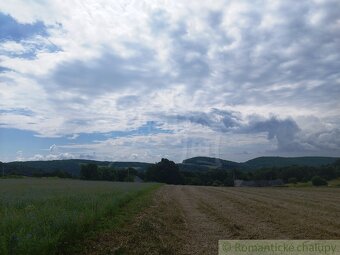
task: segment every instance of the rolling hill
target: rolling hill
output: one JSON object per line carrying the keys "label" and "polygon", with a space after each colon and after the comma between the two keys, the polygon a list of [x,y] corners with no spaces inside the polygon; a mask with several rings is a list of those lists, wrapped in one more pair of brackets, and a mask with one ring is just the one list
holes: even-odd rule
{"label": "rolling hill", "polygon": [[328,157],[259,157],[247,161],[242,164],[246,169],[256,169],[270,167],[283,167],[295,165],[302,166],[306,166],[319,167],[323,165],[326,165],[334,163],[338,158]]}
{"label": "rolling hill", "polygon": [[180,165],[179,163],[180,170],[187,171],[206,171],[210,169],[240,169],[242,166],[242,164],[235,162],[221,159],[217,158],[205,157],[193,157],[195,158],[191,158],[184,160]]}
{"label": "rolling hill", "polygon": [[[198,172],[204,172],[213,169],[222,169],[226,170],[235,169],[247,171],[250,171],[262,168],[275,167],[284,167],[293,165],[318,167],[320,166],[334,163],[339,158],[327,157],[260,157],[252,159],[242,163],[225,160],[217,158],[205,157],[194,157],[184,160],[180,163],[178,165],[181,171]],[[63,171],[75,176],[79,176],[81,164],[93,163],[102,166],[112,166],[116,168],[125,168],[132,167],[139,171],[144,171],[151,165],[150,163],[136,162],[119,162],[100,161],[77,159],[71,159],[69,160],[35,161],[24,161],[22,162],[18,161],[6,163],[3,164],[4,168],[6,174],[16,174],[30,176],[36,173],[46,172],[49,173],[56,171]]]}
{"label": "rolling hill", "polygon": [[140,162],[118,162],[100,161],[77,159],[71,159],[69,160],[63,160],[41,161],[17,161],[6,163],[4,163],[4,167],[7,174],[15,174],[31,176],[33,173],[42,172],[46,172],[48,173],[60,170],[68,173],[75,176],[79,176],[80,172],[80,165],[83,164],[93,163],[99,166],[106,166],[110,165],[116,168],[125,168],[132,167],[138,170],[143,171],[151,164]]}
{"label": "rolling hill", "polygon": [[233,169],[246,170],[250,171],[262,168],[275,167],[283,167],[296,165],[299,166],[305,166],[320,167],[320,166],[334,163],[338,158],[330,157],[260,157],[252,159],[242,163],[224,160],[223,159],[206,157],[194,157],[183,161],[180,168],[184,170],[190,171],[194,168],[207,170],[212,169]]}

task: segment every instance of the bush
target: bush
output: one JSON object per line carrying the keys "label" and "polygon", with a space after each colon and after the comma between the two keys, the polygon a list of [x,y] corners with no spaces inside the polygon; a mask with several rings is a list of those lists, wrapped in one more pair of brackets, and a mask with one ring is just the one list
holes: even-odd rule
{"label": "bush", "polygon": [[314,176],[312,179],[312,184],[315,186],[323,186],[328,185],[327,181],[322,178],[318,176]]}

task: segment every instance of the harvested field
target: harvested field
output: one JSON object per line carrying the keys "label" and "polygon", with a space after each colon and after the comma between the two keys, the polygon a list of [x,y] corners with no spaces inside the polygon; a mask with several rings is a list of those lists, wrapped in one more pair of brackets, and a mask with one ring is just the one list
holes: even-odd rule
{"label": "harvested field", "polygon": [[217,243],[219,239],[340,239],[340,190],[335,188],[233,188],[186,186],[174,186],[166,185],[156,192],[151,206],[137,217],[131,225],[126,227],[124,231],[119,233],[115,232],[105,236],[105,242],[106,252],[89,251],[89,254],[107,254],[108,247],[124,250],[124,254],[217,254]]}
{"label": "harvested field", "polygon": [[168,194],[176,198],[184,212],[184,216],[188,226],[189,238],[185,245],[184,254],[217,254],[217,240],[222,239],[340,239],[340,189],[306,188],[301,189],[281,188],[229,188],[209,187],[175,186],[164,188],[169,190]]}

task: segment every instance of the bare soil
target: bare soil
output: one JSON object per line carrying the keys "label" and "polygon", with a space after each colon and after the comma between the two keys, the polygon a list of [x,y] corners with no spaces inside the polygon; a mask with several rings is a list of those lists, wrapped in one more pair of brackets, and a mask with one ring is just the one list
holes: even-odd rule
{"label": "bare soil", "polygon": [[131,224],[125,227],[123,231],[113,231],[96,240],[92,248],[88,250],[86,254],[202,254],[217,254],[217,244],[219,239],[340,239],[340,189],[335,188],[236,188],[165,185],[155,193],[151,206],[140,214]]}

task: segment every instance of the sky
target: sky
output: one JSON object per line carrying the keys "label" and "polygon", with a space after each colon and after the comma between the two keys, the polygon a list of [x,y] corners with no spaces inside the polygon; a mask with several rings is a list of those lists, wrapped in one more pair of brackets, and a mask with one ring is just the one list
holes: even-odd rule
{"label": "sky", "polygon": [[120,161],[156,162],[165,157],[178,162],[193,156],[210,156],[236,161],[243,161],[260,156],[340,156],[340,0],[211,0],[182,0],[12,0],[0,2],[0,161],[70,159],[75,158]]}

